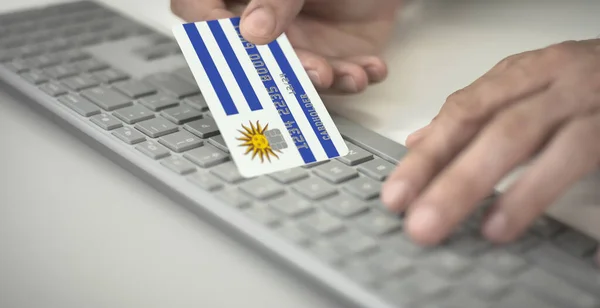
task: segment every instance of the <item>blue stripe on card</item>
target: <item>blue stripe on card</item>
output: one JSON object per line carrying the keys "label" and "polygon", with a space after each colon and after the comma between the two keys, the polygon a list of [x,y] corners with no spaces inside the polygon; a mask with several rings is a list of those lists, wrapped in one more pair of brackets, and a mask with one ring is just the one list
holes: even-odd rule
{"label": "blue stripe on card", "polygon": [[238,114],[238,111],[214,63],[210,54],[207,49],[205,44],[201,37],[195,24],[193,23],[188,23],[183,25],[183,26],[198,57],[217,95],[226,114],[231,115]]}
{"label": "blue stripe on card", "polygon": [[260,53],[253,43],[252,44],[246,41],[241,34],[239,29],[240,17],[236,18],[232,18],[231,21],[240,40],[255,68],[281,118],[285,126],[293,140],[299,152],[305,163],[311,163],[316,161],[315,157],[295,119],[288,107],[268,68],[265,64]]}
{"label": "blue stripe on card", "polygon": [[295,73],[286,57],[277,41],[274,41],[268,44],[269,47],[282,72],[285,76],[292,87],[296,98],[311,126],[329,158],[337,157],[339,154],[319,116],[317,111],[314,108],[308,96],[299,81]]}
{"label": "blue stripe on card", "polygon": [[263,108],[241,65],[224,32],[218,20],[213,20],[207,22],[207,23],[229,66],[232,72],[234,77],[238,84],[249,106],[252,111],[262,110]]}

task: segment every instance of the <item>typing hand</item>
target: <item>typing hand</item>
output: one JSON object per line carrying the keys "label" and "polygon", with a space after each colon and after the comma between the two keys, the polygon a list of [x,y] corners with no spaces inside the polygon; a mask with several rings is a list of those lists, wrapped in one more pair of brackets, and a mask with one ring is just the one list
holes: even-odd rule
{"label": "typing hand", "polygon": [[392,209],[399,211],[406,210],[407,218],[406,226],[409,233],[418,243],[429,245],[437,244],[448,236],[450,232],[472,212],[479,201],[491,193],[494,186],[515,167],[531,159],[533,164],[499,199],[491,208],[482,227],[483,235],[493,242],[504,243],[516,239],[544,210],[573,184],[587,174],[596,170],[600,162],[600,39],[574,42],[567,42],[515,55],[503,60],[471,85],[449,96],[436,118],[426,127],[412,134],[407,140],[407,145],[411,150],[383,186],[382,201]]}
{"label": "typing hand", "polygon": [[282,32],[286,33],[316,88],[322,93],[356,93],[365,89],[369,84],[382,81],[387,76],[387,66],[379,55],[391,32],[396,12],[401,2],[400,0],[380,0],[374,1],[352,0],[253,0],[249,1],[235,0],[171,0],[172,11],[181,18],[189,22],[241,16],[240,32],[248,41],[257,44],[265,44],[277,38]]}

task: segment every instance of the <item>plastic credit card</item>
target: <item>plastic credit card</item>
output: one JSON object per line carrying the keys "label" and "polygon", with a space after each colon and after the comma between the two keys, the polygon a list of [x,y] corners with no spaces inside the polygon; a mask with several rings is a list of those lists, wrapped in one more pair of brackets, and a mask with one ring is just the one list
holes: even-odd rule
{"label": "plastic credit card", "polygon": [[205,99],[213,117],[230,152],[231,157],[243,177],[252,177],[331,159],[348,154],[348,148],[287,38],[284,34],[274,41],[265,45],[255,45],[246,41],[240,33],[240,17],[176,25],[173,29],[174,35]]}

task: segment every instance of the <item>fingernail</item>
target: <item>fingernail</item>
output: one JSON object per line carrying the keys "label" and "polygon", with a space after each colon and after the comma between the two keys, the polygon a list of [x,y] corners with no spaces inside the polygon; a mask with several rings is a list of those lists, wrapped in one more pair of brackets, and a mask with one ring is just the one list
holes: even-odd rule
{"label": "fingernail", "polygon": [[419,129],[408,135],[405,141],[406,145],[409,146],[421,139],[424,135],[425,131],[429,129],[430,125],[431,124]]}
{"label": "fingernail", "polygon": [[409,228],[414,232],[422,234],[428,234],[432,232],[436,232],[435,230],[439,229],[442,223],[442,220],[439,211],[438,211],[431,207],[420,207],[415,209],[413,213],[410,214],[409,221]]}
{"label": "fingernail", "polygon": [[491,216],[489,220],[485,224],[483,230],[484,235],[489,238],[494,239],[499,239],[503,237],[507,231],[508,223],[508,219],[505,213],[498,211]]}
{"label": "fingernail", "polygon": [[245,22],[244,20],[245,31],[252,35],[259,37],[266,37],[270,35],[274,32],[275,25],[275,21],[269,9],[264,7],[259,7],[254,10],[247,16]]}
{"label": "fingernail", "polygon": [[423,135],[424,131],[430,126],[428,125],[415,131],[407,136],[407,140],[409,138],[413,139],[418,138]]}
{"label": "fingernail", "polygon": [[319,75],[316,71],[312,70],[308,70],[307,73],[309,77],[314,84],[319,85],[321,84],[321,81]]}
{"label": "fingernail", "polygon": [[431,123],[423,127],[422,128],[418,129],[409,135],[410,136],[416,135],[417,136],[421,134],[431,126]]}
{"label": "fingernail", "polygon": [[389,209],[394,211],[402,209],[407,198],[408,192],[408,188],[405,182],[395,181],[387,184],[384,188],[381,195],[381,200]]}
{"label": "fingernail", "polygon": [[365,70],[366,70],[371,82],[379,82],[382,76],[381,75],[381,70],[374,66],[370,65],[365,68]]}
{"label": "fingernail", "polygon": [[357,85],[353,77],[349,76],[345,76],[341,78],[339,83],[340,87],[346,91],[351,92],[356,92],[357,90]]}

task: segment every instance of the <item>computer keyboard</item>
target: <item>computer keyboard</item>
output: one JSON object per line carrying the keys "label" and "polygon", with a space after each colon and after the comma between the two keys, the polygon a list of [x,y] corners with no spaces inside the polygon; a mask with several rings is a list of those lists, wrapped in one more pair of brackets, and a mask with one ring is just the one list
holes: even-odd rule
{"label": "computer keyboard", "polygon": [[540,218],[524,237],[509,245],[495,246],[484,240],[478,232],[480,216],[496,195],[483,200],[479,210],[438,248],[423,248],[413,244],[403,231],[403,217],[386,210],[378,198],[382,182],[407,151],[404,147],[335,114],[333,118],[351,150],[349,155],[326,162],[249,179],[243,178],[230,158],[224,141],[175,41],[171,38],[99,4],[85,1],[31,9],[0,15],[0,78],[4,89],[11,89],[110,158],[203,217],[215,222],[238,235],[241,241],[278,260],[309,283],[324,287],[348,306],[382,308],[400,307],[415,308],[514,308],[519,307],[600,308],[600,272],[594,265],[592,256],[597,244],[594,240],[548,217]]}

